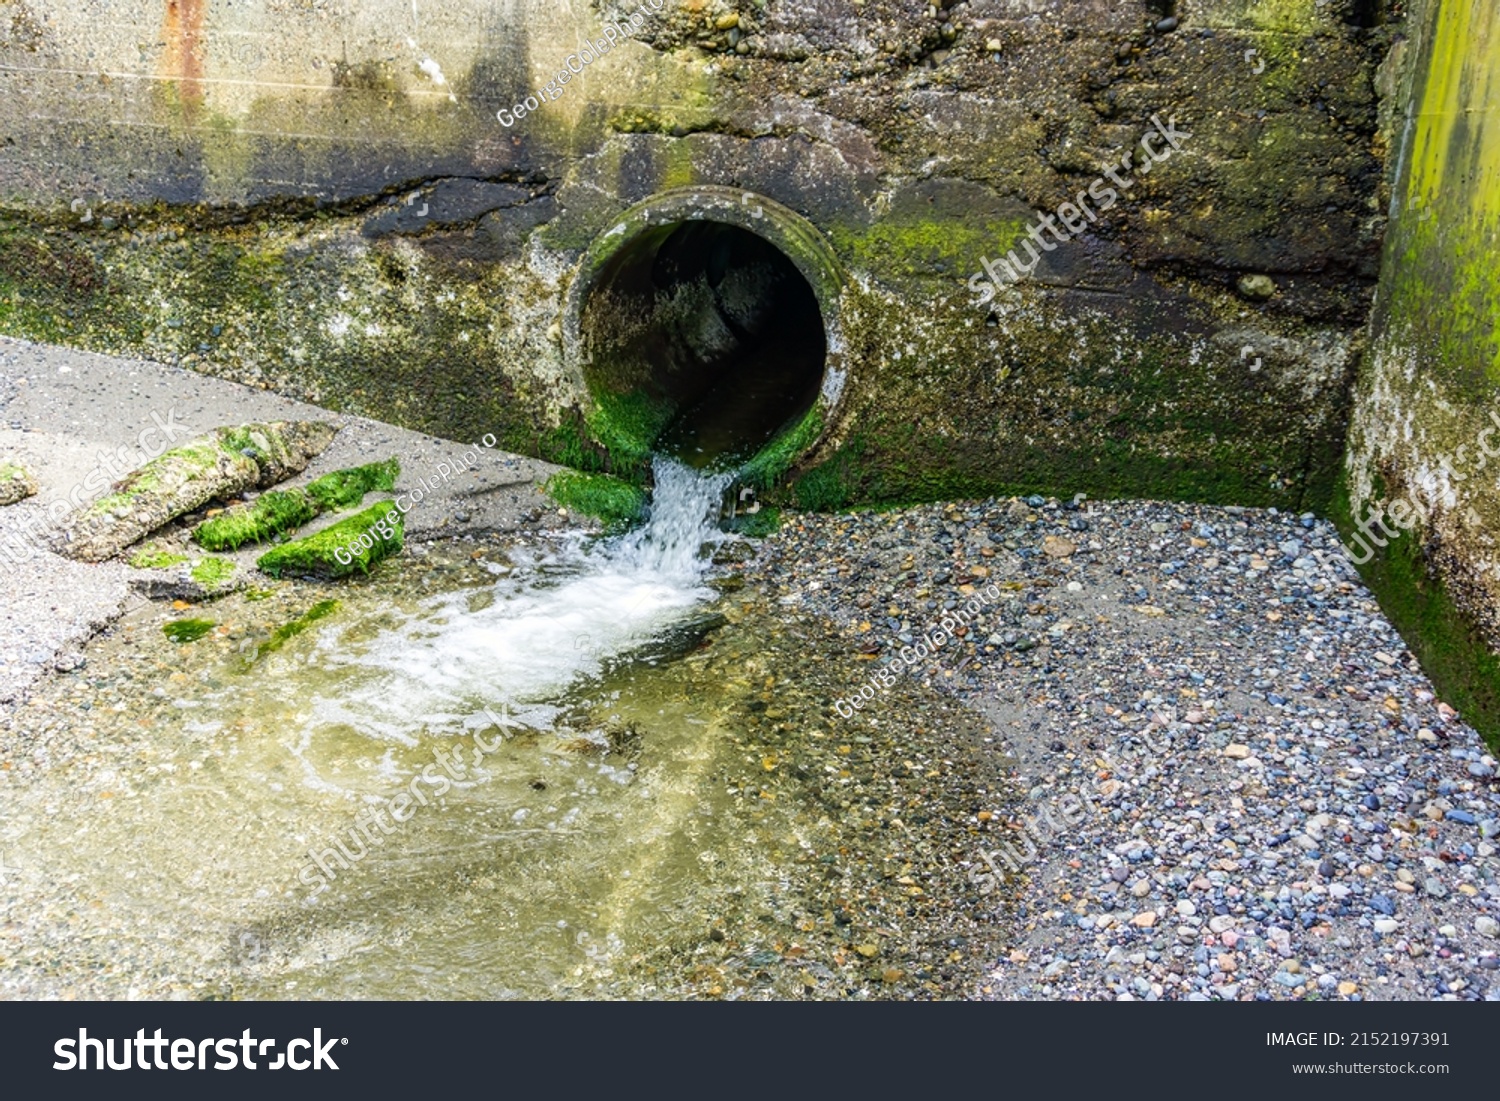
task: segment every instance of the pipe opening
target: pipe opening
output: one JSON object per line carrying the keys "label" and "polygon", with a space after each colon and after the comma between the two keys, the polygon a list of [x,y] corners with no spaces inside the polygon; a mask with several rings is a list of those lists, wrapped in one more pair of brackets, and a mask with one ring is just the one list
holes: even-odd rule
{"label": "pipe opening", "polygon": [[652,226],[618,249],[603,266],[583,307],[578,328],[584,354],[584,377],[596,402],[624,423],[639,445],[699,468],[735,466],[748,460],[806,415],[819,396],[828,351],[824,320],[814,290],[790,258],[766,238],[735,224],[695,218]]}

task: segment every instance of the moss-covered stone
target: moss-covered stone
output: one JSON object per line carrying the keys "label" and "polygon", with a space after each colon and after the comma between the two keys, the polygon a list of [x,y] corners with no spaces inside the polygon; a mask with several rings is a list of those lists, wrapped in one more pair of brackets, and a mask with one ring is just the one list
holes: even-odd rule
{"label": "moss-covered stone", "polygon": [[252,459],[223,447],[217,435],[209,435],[167,452],[116,483],[111,493],[69,520],[62,533],[61,553],[87,561],[104,561],[174,519],[217,498],[229,497],[257,486],[260,470]]}
{"label": "moss-covered stone", "polygon": [[552,476],[543,486],[543,490],[561,505],[573,511],[600,519],[610,526],[621,527],[639,519],[645,509],[646,495],[640,487],[610,475],[561,472]]}
{"label": "moss-covered stone", "polygon": [[[1332,328],[1287,329],[1262,322],[1255,327],[1227,328],[1224,321],[1245,308],[1232,289],[1172,303],[1017,287],[989,318],[963,299],[915,317],[893,296],[866,290],[846,301],[845,329],[851,344],[883,341],[922,349],[942,333],[939,353],[885,359],[868,368],[864,386],[848,400],[809,461],[776,477],[790,483],[784,501],[814,508],[1034,493],[1209,501],[1317,511],[1327,507],[1339,467],[1356,342]],[[768,482],[755,461],[750,468],[758,483]]]}
{"label": "moss-covered stone", "polygon": [[1493,475],[1496,433],[1500,433],[1500,274],[1500,132],[1474,122],[1500,113],[1500,10],[1490,5],[1444,4],[1424,0],[1413,4],[1407,26],[1413,38],[1394,58],[1388,79],[1396,105],[1389,122],[1403,172],[1393,182],[1395,216],[1386,242],[1379,299],[1354,401],[1343,487],[1336,515],[1347,532],[1354,519],[1405,500],[1417,518],[1412,528],[1373,553],[1359,569],[1439,690],[1493,745],[1500,747],[1500,561],[1493,532],[1500,526],[1500,492]]}
{"label": "moss-covered stone", "polygon": [[207,549],[217,551],[234,550],[246,544],[261,543],[302,526],[326,511],[339,511],[359,506],[368,492],[392,492],[400,472],[399,460],[392,458],[383,462],[331,472],[300,488],[268,491],[249,504],[236,505],[199,525],[192,538]]}
{"label": "moss-covered stone", "polygon": [[232,560],[211,555],[194,559],[166,547],[152,547],[133,557],[131,564],[142,572],[129,578],[132,589],[151,599],[197,603],[215,600],[243,587],[246,580],[245,572]]}
{"label": "moss-covered stone", "polygon": [[114,485],[111,493],[68,520],[61,533],[60,553],[87,561],[103,561],[150,534],[164,524],[211,501],[230,497],[303,470],[309,461],[330,442],[337,430],[329,425],[306,422],[278,422],[218,430],[158,456]]}
{"label": "moss-covered stone", "polygon": [[233,378],[339,411],[370,416],[449,438],[472,439],[493,432],[508,449],[536,455],[561,412],[551,400],[559,372],[545,331],[558,306],[557,287],[484,252],[472,257],[453,250],[454,240],[473,240],[469,226],[417,242],[396,238],[372,242],[363,235],[366,202],[323,212],[270,202],[245,224],[232,224],[212,208],[127,207],[118,230],[62,228],[37,213],[0,209],[0,332],[108,353],[134,355]]}
{"label": "moss-covered stone", "polygon": [[307,576],[337,579],[357,573],[366,574],[380,561],[401,551],[404,540],[404,517],[395,505],[388,501],[373,506],[314,534],[274,548],[256,560],[258,568],[273,577],[291,576]]}
{"label": "moss-covered stone", "polygon": [[259,487],[266,488],[275,485],[303,471],[311,460],[327,448],[337,433],[337,427],[323,422],[276,422],[269,424],[251,424],[219,429],[217,434],[224,448],[248,457],[255,462],[259,472]]}
{"label": "moss-covered stone", "polygon": [[234,576],[238,568],[235,563],[227,559],[211,556],[207,556],[192,568],[190,572],[191,579],[208,590],[216,590]]}
{"label": "moss-covered stone", "polygon": [[0,507],[13,504],[36,494],[38,490],[36,482],[24,468],[18,465],[6,462],[0,462]]}
{"label": "moss-covered stone", "polygon": [[729,520],[725,525],[726,530],[749,538],[758,539],[767,537],[779,529],[781,524],[781,511],[773,507],[762,507],[753,513],[740,513]]}

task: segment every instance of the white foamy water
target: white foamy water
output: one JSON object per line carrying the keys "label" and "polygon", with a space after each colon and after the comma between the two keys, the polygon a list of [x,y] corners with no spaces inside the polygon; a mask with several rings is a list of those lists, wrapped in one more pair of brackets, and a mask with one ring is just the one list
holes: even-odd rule
{"label": "white foamy water", "polygon": [[716,522],[722,496],[734,474],[702,474],[667,458],[654,460],[655,487],[649,521],[628,535],[569,547],[554,555],[520,563],[510,576],[497,580],[491,604],[475,612],[473,590],[440,595],[371,640],[349,641],[344,630],[324,631],[315,660],[337,676],[337,694],[317,694],[311,702],[310,726],[340,725],[392,743],[414,745],[424,726],[490,725],[482,710],[508,708],[524,722],[546,718],[547,704],[579,679],[598,675],[604,662],[651,639],[713,594],[701,584],[708,564],[699,552],[703,545],[719,540]]}

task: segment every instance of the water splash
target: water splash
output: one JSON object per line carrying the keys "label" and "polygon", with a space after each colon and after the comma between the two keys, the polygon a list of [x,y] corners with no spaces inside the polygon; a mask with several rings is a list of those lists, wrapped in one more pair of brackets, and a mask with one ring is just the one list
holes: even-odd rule
{"label": "water splash", "polygon": [[317,696],[312,702],[314,725],[348,726],[378,739],[411,746],[422,726],[459,727],[485,721],[483,708],[527,709],[544,719],[547,704],[577,680],[598,675],[604,663],[671,627],[713,594],[701,584],[708,564],[702,548],[719,540],[716,522],[723,494],[734,477],[732,473],[701,474],[671,459],[659,457],[654,462],[655,490],[648,522],[628,535],[570,546],[552,556],[537,556],[497,582],[489,606],[474,611],[472,591],[440,595],[366,642],[351,637],[348,629],[325,632],[319,642],[318,661],[341,672],[337,693]]}

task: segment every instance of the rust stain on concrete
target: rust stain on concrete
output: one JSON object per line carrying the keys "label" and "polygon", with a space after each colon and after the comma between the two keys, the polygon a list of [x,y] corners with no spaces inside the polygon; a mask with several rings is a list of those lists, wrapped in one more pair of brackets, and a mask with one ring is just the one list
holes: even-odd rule
{"label": "rust stain on concrete", "polygon": [[209,0],[167,0],[162,35],[166,48],[163,58],[164,75],[176,79],[185,114],[192,120],[202,103],[204,92],[203,78],[204,74],[203,55],[204,43],[203,26]]}

